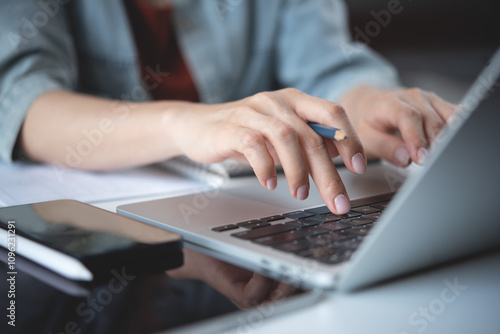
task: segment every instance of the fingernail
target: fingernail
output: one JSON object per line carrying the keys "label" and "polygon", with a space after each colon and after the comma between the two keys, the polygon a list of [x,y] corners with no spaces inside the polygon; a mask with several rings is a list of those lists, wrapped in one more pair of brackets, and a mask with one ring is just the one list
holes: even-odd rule
{"label": "fingernail", "polygon": [[277,186],[277,177],[275,177],[268,179],[266,182],[266,186],[268,190],[274,190]]}
{"label": "fingernail", "polygon": [[352,164],[354,169],[357,174],[361,174],[365,173],[366,169],[366,165],[365,160],[362,154],[360,153],[356,153],[352,158]]}
{"label": "fingernail", "polygon": [[421,166],[422,165],[424,164],[428,153],[426,149],[422,147],[422,148],[419,149],[417,154],[418,158],[418,162]]}
{"label": "fingernail", "polygon": [[305,200],[308,196],[309,192],[309,185],[307,184],[298,188],[297,193],[297,199],[301,200]]}
{"label": "fingernail", "polygon": [[344,214],[350,211],[350,204],[345,195],[341,194],[337,196],[334,201],[337,212],[335,213],[340,214]]}
{"label": "fingernail", "polygon": [[400,147],[396,149],[395,154],[395,160],[402,166],[407,166],[410,162],[410,156],[408,150],[404,147]]}

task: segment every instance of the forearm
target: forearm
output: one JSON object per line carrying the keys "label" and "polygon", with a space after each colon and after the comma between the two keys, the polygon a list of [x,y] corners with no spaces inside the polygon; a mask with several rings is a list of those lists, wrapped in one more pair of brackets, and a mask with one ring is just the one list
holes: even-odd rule
{"label": "forearm", "polygon": [[179,154],[179,150],[170,136],[171,120],[181,105],[186,105],[190,103],[173,101],[169,102],[158,102],[136,103],[109,100],[63,91],[52,91],[41,96],[35,101],[28,112],[19,136],[19,148],[24,155],[38,162],[57,164],[85,170],[106,170],[136,166],[160,161]]}

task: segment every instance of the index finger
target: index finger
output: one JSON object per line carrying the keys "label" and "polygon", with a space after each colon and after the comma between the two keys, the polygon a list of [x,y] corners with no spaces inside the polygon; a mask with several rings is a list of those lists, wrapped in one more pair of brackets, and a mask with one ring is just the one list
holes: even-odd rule
{"label": "index finger", "polygon": [[361,174],[366,171],[366,160],[362,144],[343,107],[338,104],[302,93],[299,99],[294,99],[294,109],[300,117],[308,122],[317,122],[324,125],[340,129],[347,136],[347,140],[337,141],[332,141],[336,148],[347,168],[354,173]]}
{"label": "index finger", "polygon": [[[298,130],[299,140],[304,151],[304,154],[308,164],[309,171],[323,199],[331,211],[337,214],[342,214],[347,213],[350,209],[350,204],[348,195],[339,174],[333,163],[328,149],[326,143],[330,139],[323,139],[308,126],[303,122],[294,121],[294,125]],[[349,138],[341,142],[333,142],[348,168],[355,173],[363,173],[366,169],[366,162],[363,149],[358,137],[349,121],[343,108],[331,102],[317,98],[311,97],[306,95],[303,99],[295,100],[292,106],[298,115],[307,121],[314,121],[338,128],[342,128]]]}
{"label": "index finger", "polygon": [[450,103],[442,99],[435,94],[433,93],[429,93],[429,100],[430,102],[433,107],[442,118],[447,122],[449,121],[451,116],[454,115],[457,110],[457,106]]}

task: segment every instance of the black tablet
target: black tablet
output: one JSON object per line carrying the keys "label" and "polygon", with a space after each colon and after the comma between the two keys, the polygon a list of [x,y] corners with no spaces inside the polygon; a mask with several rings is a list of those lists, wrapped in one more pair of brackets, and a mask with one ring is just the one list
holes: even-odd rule
{"label": "black tablet", "polygon": [[9,271],[16,272],[15,259],[17,253],[69,279],[80,281],[101,281],[122,275],[128,275],[127,277],[147,275],[178,267],[183,264],[182,239],[180,235],[83,203],[71,200],[54,201],[0,208],[0,245],[7,249],[7,259]]}

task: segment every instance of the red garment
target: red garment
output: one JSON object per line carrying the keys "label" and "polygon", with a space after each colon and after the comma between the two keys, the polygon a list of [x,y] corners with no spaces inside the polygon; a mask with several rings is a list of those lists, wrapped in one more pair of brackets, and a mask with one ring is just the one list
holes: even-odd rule
{"label": "red garment", "polygon": [[145,82],[144,86],[151,94],[155,100],[182,100],[195,101],[199,100],[198,92],[187,67],[183,59],[178,46],[173,25],[171,5],[166,5],[160,8],[154,7],[142,0],[125,0],[125,4],[131,24],[139,56],[142,77]]}

